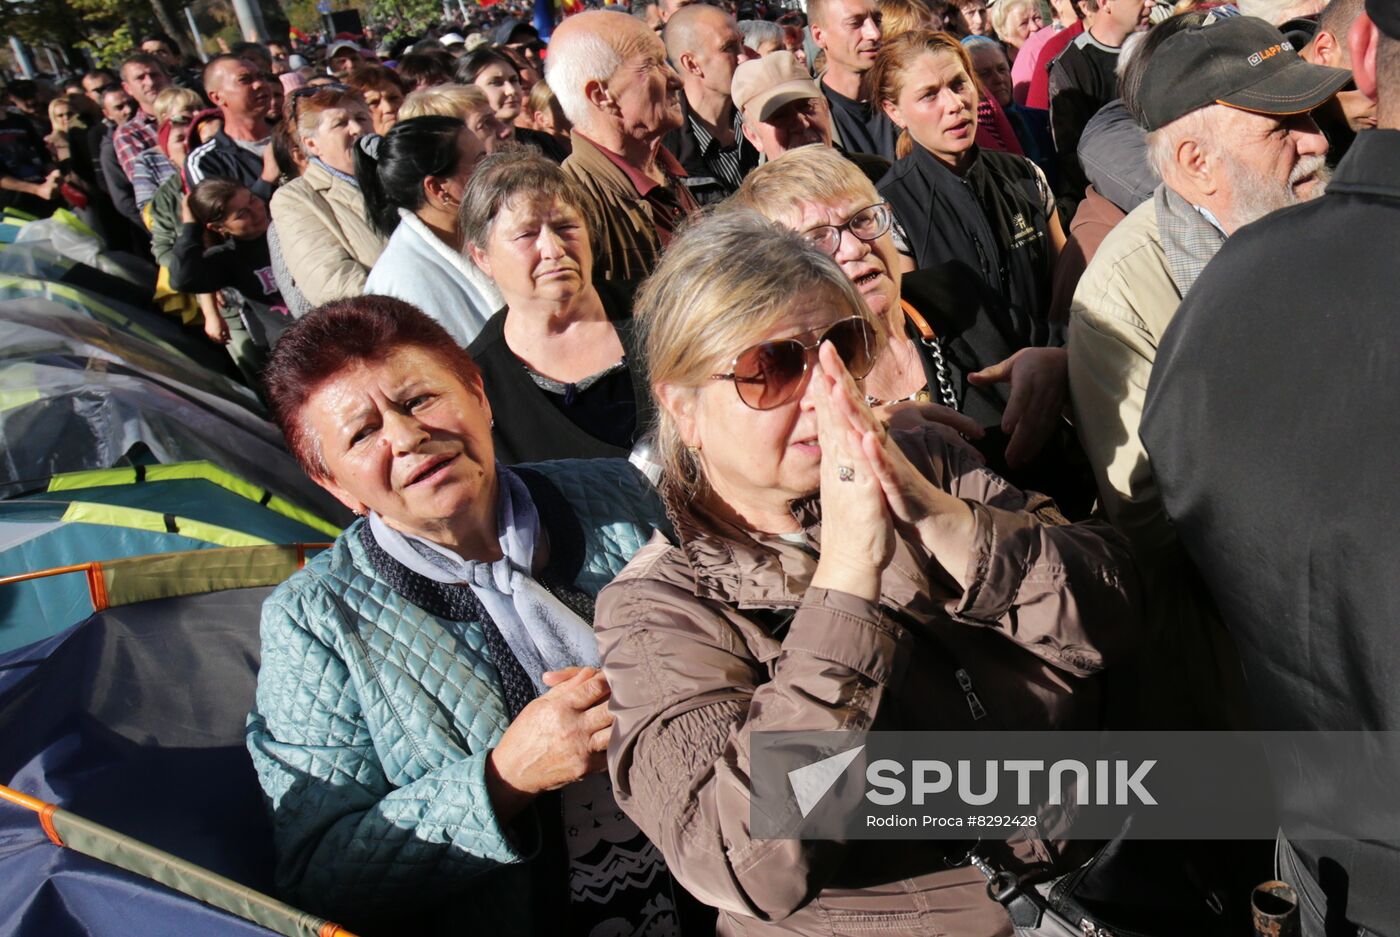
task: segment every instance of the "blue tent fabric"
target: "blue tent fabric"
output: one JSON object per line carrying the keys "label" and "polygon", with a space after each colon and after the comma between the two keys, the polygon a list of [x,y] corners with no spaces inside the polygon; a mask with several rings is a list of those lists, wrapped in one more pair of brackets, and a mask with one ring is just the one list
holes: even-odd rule
{"label": "blue tent fabric", "polygon": [[[55,637],[0,657],[0,783],[59,806],[261,891],[269,892],[273,857],[269,822],[256,776],[244,744],[244,721],[253,701],[259,655],[258,613],[270,586],[143,602],[100,612]],[[16,873],[0,852],[0,879],[6,890],[42,891],[43,878],[31,878],[27,887],[16,884]]]}
{"label": "blue tent fabric", "polygon": [[50,842],[31,812],[0,800],[0,933],[13,937],[239,937],[269,937],[273,932],[194,900],[164,886]]}

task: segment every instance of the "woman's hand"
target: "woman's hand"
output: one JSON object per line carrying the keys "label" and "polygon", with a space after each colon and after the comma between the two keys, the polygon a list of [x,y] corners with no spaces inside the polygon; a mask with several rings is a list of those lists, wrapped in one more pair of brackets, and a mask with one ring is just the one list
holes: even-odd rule
{"label": "woman's hand", "polygon": [[[892,556],[894,544],[893,522],[879,483],[862,450],[862,433],[870,427],[858,428],[841,416],[834,398],[845,391],[837,389],[854,385],[831,344],[825,342],[819,352],[820,365],[814,369],[811,379],[821,453],[821,485],[820,490],[823,536],[821,556],[811,586],[842,591],[874,602],[878,600],[880,575]],[[883,433],[883,427],[876,423],[876,432]]]}
{"label": "woman's hand", "polygon": [[1068,397],[1067,351],[1062,348],[1033,347],[1021,349],[1005,360],[982,370],[968,374],[969,383],[979,386],[1001,383],[1010,383],[1010,396],[1003,414],[1002,429],[1011,436],[1005,452],[1007,464],[1015,469],[1038,455],[1059,423]]}
{"label": "woman's hand", "polygon": [[838,359],[828,364],[823,356],[823,368],[840,367],[838,378],[832,382],[831,397],[833,409],[860,443],[866,464],[874,474],[894,521],[922,544],[926,551],[965,587],[962,581],[975,531],[975,522],[970,506],[936,486],[912,465],[869,407]]}
{"label": "woman's hand", "polygon": [[487,759],[487,783],[500,822],[508,822],[540,793],[560,788],[606,768],[606,752],[613,719],[606,706],[610,691],[605,677],[597,668],[585,667],[545,675],[544,680],[551,688],[523,708]]}

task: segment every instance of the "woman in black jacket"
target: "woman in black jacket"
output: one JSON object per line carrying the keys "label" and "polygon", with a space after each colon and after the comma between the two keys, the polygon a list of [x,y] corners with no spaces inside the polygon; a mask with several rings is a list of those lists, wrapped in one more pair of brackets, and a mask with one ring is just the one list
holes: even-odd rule
{"label": "woman in black jacket", "polygon": [[490,156],[479,164],[462,198],[462,231],[472,261],[495,282],[507,306],[489,320],[468,349],[482,372],[495,423],[493,435],[497,457],[504,463],[570,458],[625,457],[647,428],[651,417],[650,396],[632,331],[630,287],[595,280],[586,195],[557,164],[526,148]]}
{"label": "woman in black jacket", "polygon": [[1066,239],[1054,210],[1054,197],[1042,171],[1025,157],[985,150],[976,145],[978,91],[967,49],[946,34],[920,30],[902,35],[884,45],[870,75],[871,86],[884,111],[902,131],[895,164],[877,187],[891,206],[906,238],[903,252],[912,257],[917,270],[959,260],[978,272],[992,289],[1002,295],[1037,345],[1052,340],[1047,320],[1053,265]]}

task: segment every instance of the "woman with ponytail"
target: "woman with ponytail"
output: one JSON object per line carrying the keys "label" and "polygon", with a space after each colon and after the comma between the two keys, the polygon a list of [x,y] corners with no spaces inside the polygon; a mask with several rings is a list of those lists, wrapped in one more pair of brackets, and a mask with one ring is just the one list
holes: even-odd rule
{"label": "woman with ponytail", "polygon": [[466,348],[503,303],[494,283],[465,256],[458,215],[464,190],[485,150],[479,139],[457,118],[428,116],[402,120],[382,137],[369,139],[356,150],[356,171],[372,227],[389,242],[367,277],[364,293],[389,295],[413,304],[441,323],[459,344]]}
{"label": "woman with ponytail", "polygon": [[1054,198],[1042,171],[1022,156],[987,150],[976,145],[979,92],[968,52],[950,35],[917,29],[884,44],[870,75],[871,87],[885,113],[901,131],[896,162],[878,187],[893,209],[918,270],[959,259],[981,273],[990,287],[1006,299],[1014,315],[1044,344],[1053,264],[1066,238],[1054,210]]}

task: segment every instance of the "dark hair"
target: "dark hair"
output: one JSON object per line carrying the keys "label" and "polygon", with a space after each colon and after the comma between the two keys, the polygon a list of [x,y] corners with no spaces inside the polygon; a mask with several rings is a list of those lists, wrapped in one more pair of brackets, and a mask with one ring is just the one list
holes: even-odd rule
{"label": "dark hair", "polygon": [[[1151,28],[1142,39],[1126,65],[1119,82],[1119,94],[1129,112],[1140,126],[1146,126],[1146,120],[1140,109],[1139,98],[1145,72],[1156,50],[1173,36],[1191,28],[1199,28],[1211,14],[1207,11],[1198,10],[1172,16]],[[1185,75],[1181,80],[1190,80]]]}
{"label": "dark hair", "polygon": [[230,54],[237,58],[244,59],[249,58],[250,52],[254,58],[271,60],[271,53],[262,43],[245,40],[233,43],[230,47]]}
{"label": "dark hair", "polygon": [[427,86],[450,83],[455,79],[456,60],[445,50],[428,50],[408,53],[399,60],[398,67],[399,76],[406,85],[414,88],[420,84]]}
{"label": "dark hair", "polygon": [[87,72],[81,77],[84,79],[95,76],[107,79],[107,84],[119,84],[119,78],[111,69],[105,68],[98,68]]}
{"label": "dark hair", "polygon": [[399,122],[374,144],[358,145],[354,151],[356,173],[369,217],[374,228],[386,237],[398,226],[398,208],[415,211],[423,206],[426,198],[422,182],[429,177],[451,175],[457,171],[461,153],[457,138],[466,129],[463,121],[453,117],[423,116]]}
{"label": "dark hair", "polygon": [[466,384],[478,380],[480,372],[468,353],[439,323],[413,305],[395,298],[373,294],[330,302],[315,309],[289,327],[275,344],[263,376],[266,401],[292,452],[309,476],[329,478],[318,441],[311,437],[301,419],[302,408],[316,389],[353,363],[381,361],[404,346],[417,347],[435,356]]}
{"label": "dark hair", "polygon": [[163,64],[155,56],[148,53],[138,52],[129,56],[122,61],[119,71],[123,73],[127,66],[136,64],[145,65],[163,71]]}
{"label": "dark hair", "polygon": [[468,55],[459,62],[456,69],[456,81],[465,84],[473,84],[478,74],[489,66],[495,64],[502,64],[508,67],[518,75],[519,69],[516,63],[496,49],[488,48],[481,48]]}
{"label": "dark hair", "polygon": [[38,97],[38,86],[33,80],[25,79],[19,79],[9,83],[6,90],[11,97],[17,100],[32,101]]}
{"label": "dark hair", "polygon": [[189,194],[189,203],[191,211],[198,223],[207,226],[220,222],[227,216],[229,205],[237,194],[246,187],[235,181],[224,178],[208,178],[196,185]]}
{"label": "dark hair", "polygon": [[297,140],[295,122],[290,120],[282,120],[273,129],[270,144],[273,148],[275,160],[281,176],[286,180],[298,178],[302,173],[301,165],[296,161],[296,156],[300,151]]}
{"label": "dark hair", "polygon": [[150,42],[160,42],[170,51],[174,54],[179,55],[179,48],[176,42],[168,35],[163,32],[154,32],[147,35],[135,44],[139,48]]}
{"label": "dark hair", "polygon": [[382,91],[386,88],[394,88],[405,96],[408,92],[401,77],[392,70],[382,65],[366,63],[355,67],[345,79],[346,85],[362,94],[371,90]]}
{"label": "dark hair", "polygon": [[201,182],[192,189],[189,196],[190,211],[204,230],[204,242],[207,247],[218,243],[224,239],[213,233],[211,227],[221,222],[228,216],[231,203],[238,194],[247,188],[240,183],[226,178],[209,178]]}

